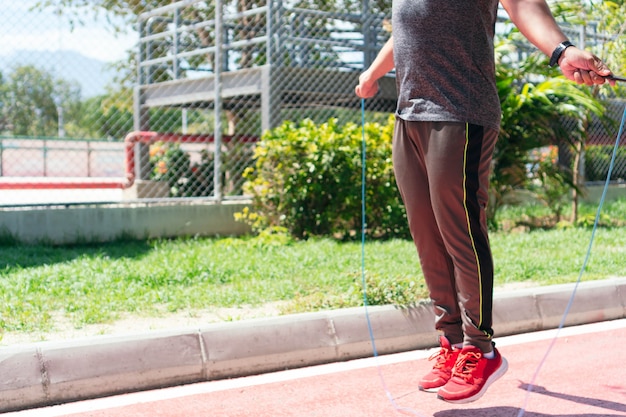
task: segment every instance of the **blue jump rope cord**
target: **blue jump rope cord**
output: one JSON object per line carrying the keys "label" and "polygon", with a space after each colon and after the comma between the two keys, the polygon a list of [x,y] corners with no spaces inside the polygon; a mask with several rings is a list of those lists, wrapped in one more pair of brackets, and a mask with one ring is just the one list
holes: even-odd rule
{"label": "blue jump rope cord", "polygon": [[518,413],[518,417],[523,417],[529,397],[537,377],[547,358],[554,346],[561,330],[565,326],[565,321],[568,315],[574,300],[575,296],[577,290],[591,254],[591,250],[599,221],[602,207],[604,203],[614,166],[617,152],[619,147],[620,140],[622,136],[626,119],[626,107],[625,107],[613,151],[602,195],[597,209],[594,223],[590,240],[582,267],[572,293],[554,337],[551,342],[544,356],[538,366],[528,386],[525,397],[523,406]]}
{"label": "blue jump rope cord", "polygon": [[[361,161],[362,165],[361,176],[361,273],[363,301],[369,334],[374,357],[378,360],[378,353],[376,345],[370,317],[368,309],[366,276],[365,267],[365,240],[367,224],[366,221],[366,146],[365,123],[365,100],[361,98],[362,152],[362,157]],[[413,409],[398,405],[393,396],[388,388],[380,365],[378,364],[377,369],[381,384],[390,402],[397,412],[413,415],[419,417],[425,417]]]}
{"label": "blue jump rope cord", "polygon": [[[564,325],[574,300],[579,285],[591,254],[591,250],[599,221],[601,210],[605,200],[620,141],[626,121],[626,107],[625,107],[613,151],[602,195],[597,209],[589,245],[579,275],[555,335],[544,356],[540,362],[528,386],[523,405],[519,412],[517,417],[521,417],[524,415],[528,400],[537,377],[547,358],[551,352]],[[367,296],[367,289],[365,267],[366,207],[366,147],[365,124],[365,100],[361,98],[362,151],[361,200],[361,271],[363,300],[368,329],[374,357],[378,359],[378,354],[368,309]],[[398,406],[386,385],[380,366],[378,366],[378,372],[384,390],[391,403],[397,411],[408,413],[421,417],[423,416],[412,409]]]}

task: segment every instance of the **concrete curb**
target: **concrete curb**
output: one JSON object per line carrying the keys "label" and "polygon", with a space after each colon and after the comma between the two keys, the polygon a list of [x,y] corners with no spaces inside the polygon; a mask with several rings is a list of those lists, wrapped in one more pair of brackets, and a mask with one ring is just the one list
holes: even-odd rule
{"label": "concrete curb", "polygon": [[[0,349],[0,413],[122,393],[261,373],[371,356],[373,352],[367,322],[369,316],[378,354],[386,354],[433,347],[436,342],[436,333],[433,329],[434,316],[428,303],[401,310],[390,306],[368,307],[366,316],[364,307],[209,325],[204,328],[150,333],[121,337],[99,337],[67,342],[47,342]],[[499,336],[542,330],[558,327],[574,288],[572,284],[495,293],[494,303],[494,329]],[[617,319],[626,317],[626,278],[612,278],[606,280],[580,283],[565,322],[566,326]]]}
{"label": "concrete curb", "polygon": [[220,236],[243,235],[250,232],[250,227],[244,223],[235,220],[234,214],[251,205],[245,201],[225,201],[219,204],[211,203],[170,204],[122,203],[96,207],[72,206],[67,208],[53,209],[46,207],[33,208],[26,210],[7,209],[0,206],[0,231],[23,243],[34,244],[41,242],[48,242],[56,244],[72,244],[78,242],[101,242],[114,241],[122,236],[140,239],[149,238],[191,236]]}

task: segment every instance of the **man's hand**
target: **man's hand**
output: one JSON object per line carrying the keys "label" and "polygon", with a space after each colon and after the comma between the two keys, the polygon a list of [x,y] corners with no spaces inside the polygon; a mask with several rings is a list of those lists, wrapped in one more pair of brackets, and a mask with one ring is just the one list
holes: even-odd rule
{"label": "man's hand", "polygon": [[579,84],[585,84],[589,86],[603,84],[607,82],[613,87],[617,81],[605,78],[611,74],[611,72],[604,62],[599,58],[591,53],[572,46],[567,48],[561,56],[558,63],[565,77]]}
{"label": "man's hand", "polygon": [[379,88],[377,80],[373,80],[367,71],[360,75],[359,80],[359,84],[355,88],[355,92],[358,97],[365,99],[370,98],[376,95]]}

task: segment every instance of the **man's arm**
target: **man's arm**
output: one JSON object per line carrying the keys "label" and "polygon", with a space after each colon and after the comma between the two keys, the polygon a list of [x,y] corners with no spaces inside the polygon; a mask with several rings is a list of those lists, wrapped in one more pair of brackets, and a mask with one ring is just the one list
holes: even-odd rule
{"label": "man's arm", "polygon": [[393,37],[391,37],[380,50],[377,56],[368,69],[361,74],[359,78],[359,84],[355,88],[356,95],[362,98],[369,98],[374,96],[378,91],[378,80],[389,72],[394,68],[393,43]]}
{"label": "man's arm", "polygon": [[[545,54],[550,57],[560,43],[566,41],[566,37],[557,24],[545,0],[500,0],[512,21],[525,37]],[[612,73],[601,59],[587,51],[571,46],[563,51],[558,59],[558,63],[565,77],[578,83],[587,85],[602,84],[606,81],[606,77]],[[609,80],[610,85],[615,85],[615,80]]]}

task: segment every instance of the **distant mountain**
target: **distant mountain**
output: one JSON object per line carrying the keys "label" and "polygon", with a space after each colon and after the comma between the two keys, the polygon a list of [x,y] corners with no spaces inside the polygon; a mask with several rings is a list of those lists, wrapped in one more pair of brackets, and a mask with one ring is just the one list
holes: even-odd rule
{"label": "distant mountain", "polygon": [[108,67],[108,63],[85,56],[75,51],[67,50],[50,51],[46,50],[18,50],[8,55],[0,56],[0,70],[6,76],[12,67],[23,65],[33,65],[40,69],[44,69],[59,78],[69,81],[76,81],[81,85],[82,97],[86,98],[105,93],[105,86],[112,81],[115,72]]}

